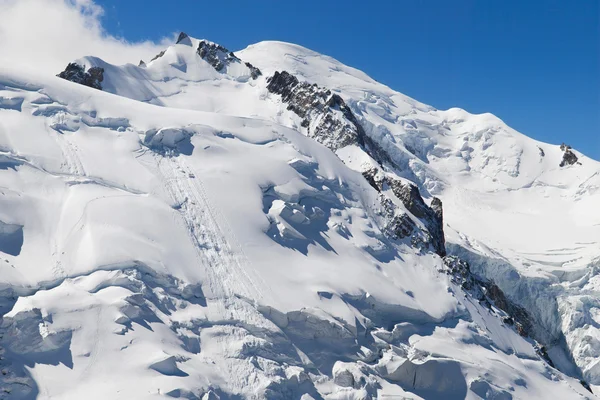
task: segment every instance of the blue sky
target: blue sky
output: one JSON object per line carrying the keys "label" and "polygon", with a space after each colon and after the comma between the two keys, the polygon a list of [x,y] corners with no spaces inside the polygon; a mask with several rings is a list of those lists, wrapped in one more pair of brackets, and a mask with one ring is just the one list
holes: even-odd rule
{"label": "blue sky", "polygon": [[154,0],[96,0],[105,10],[103,24],[108,33],[133,41],[148,39],[155,40],[181,30],[195,37],[210,39],[232,50],[238,50],[261,40],[289,41],[331,56],[344,63],[362,70],[375,79],[403,93],[441,109],[457,106],[475,113],[492,112],[514,128],[531,137],[555,144],[565,142],[600,161],[600,0],[560,1],[554,0],[500,1],[472,0],[444,1],[396,0],[372,2],[354,0],[338,1],[287,1],[263,0],[215,1],[181,0],[170,2]]}

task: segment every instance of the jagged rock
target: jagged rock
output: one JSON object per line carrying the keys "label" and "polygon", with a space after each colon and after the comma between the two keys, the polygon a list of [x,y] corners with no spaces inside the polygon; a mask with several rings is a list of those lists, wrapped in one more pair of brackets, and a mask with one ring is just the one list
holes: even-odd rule
{"label": "jagged rock", "polygon": [[[268,92],[280,95],[288,110],[292,111],[302,119],[301,126],[308,128],[308,135],[334,151],[352,144],[361,146],[379,162],[387,161],[375,143],[369,140],[362,127],[350,109],[339,95],[332,93],[329,89],[305,82],[301,82],[294,76],[283,70],[266,79]],[[362,172],[372,187],[381,193],[384,183],[390,185],[395,196],[399,198],[410,212],[424,223],[429,233],[429,241],[436,252],[442,257],[446,255],[443,227],[442,201],[434,197],[431,208],[426,205],[416,186],[402,183],[401,181],[388,178],[377,178],[377,169]],[[406,215],[398,215],[392,210],[393,206],[382,201],[388,222],[386,229],[388,235],[395,239],[410,236],[414,230],[414,222]],[[423,240],[419,239],[415,244],[420,247]]]}
{"label": "jagged rock", "polygon": [[308,135],[334,151],[352,144],[364,145],[365,132],[350,109],[339,95],[332,93],[329,89],[305,82],[301,82],[294,76],[285,71],[275,72],[273,76],[269,78],[267,88],[269,92],[280,95],[283,102],[287,104],[287,109],[293,112],[303,119],[301,125],[308,129]]}
{"label": "jagged rock", "polygon": [[418,188],[412,184],[408,184],[403,183],[399,180],[388,179],[387,182],[391,188],[394,194],[412,214],[423,222],[431,236],[433,246],[437,254],[443,257],[446,255],[444,231],[443,230],[443,212],[441,200],[435,197],[432,199],[431,207],[426,204],[421,196]]}
{"label": "jagged rock", "polygon": [[591,393],[593,394],[594,393],[591,388],[589,384],[585,381],[583,380],[579,380],[580,384],[587,390]]}
{"label": "jagged rock", "polygon": [[[443,272],[451,276],[454,283],[460,284],[463,289],[481,302],[487,303],[489,307],[491,302],[499,309],[505,312],[508,316],[503,318],[503,322],[508,325],[514,326],[517,332],[524,337],[531,336],[533,326],[531,317],[527,311],[523,308],[510,301],[499,287],[492,281],[485,281],[476,276],[471,272],[469,264],[465,261],[455,256],[447,256],[443,258],[444,264]],[[542,348],[538,353],[545,359],[550,360],[547,354],[544,356],[545,349]]]}
{"label": "jagged rock", "polygon": [[536,354],[537,354],[548,363],[551,367],[555,368],[555,366],[549,355],[545,346],[538,344],[535,347]]}
{"label": "jagged rock", "polygon": [[308,128],[308,135],[334,151],[352,144],[358,144],[376,161],[381,165],[385,163],[395,168],[400,168],[384,149],[366,134],[358,119],[340,96],[332,93],[329,89],[305,82],[301,82],[294,76],[285,71],[277,72],[267,79],[269,92],[280,95],[288,110],[292,111],[303,119],[300,123],[302,127]]}
{"label": "jagged rock", "polygon": [[563,154],[563,158],[559,166],[562,167],[569,165],[573,165],[577,163],[578,161],[578,157],[573,153],[571,149],[572,149],[571,146],[562,143],[560,147],[560,149],[564,152]]}
{"label": "jagged rock", "polygon": [[460,285],[464,290],[468,292],[479,301],[485,301],[485,295],[480,280],[471,272],[469,264],[465,261],[455,256],[447,256],[443,258],[444,266],[443,272],[445,272],[452,277],[453,282]]}
{"label": "jagged rock", "polygon": [[532,332],[532,323],[530,315],[524,308],[519,306],[507,299],[502,290],[493,282],[482,282],[482,285],[485,287],[487,296],[493,301],[495,306],[504,311],[513,318],[517,332],[522,336],[531,336]]}
{"label": "jagged rock", "polygon": [[439,222],[443,224],[443,208],[442,203],[440,199],[436,197],[433,197],[430,207],[434,212],[435,216],[441,221]]}
{"label": "jagged rock", "polygon": [[389,229],[393,235],[397,238],[404,238],[410,236],[415,231],[416,225],[412,220],[407,214],[400,214],[402,215],[397,215],[390,221],[389,225]]}
{"label": "jagged rock", "polygon": [[146,67],[146,63],[142,60],[140,60],[138,66],[139,67]]}
{"label": "jagged rock", "polygon": [[379,192],[381,191],[381,181],[378,177],[378,170],[373,168],[363,171],[362,174],[370,185]]}
{"label": "jagged rock", "polygon": [[[232,63],[241,63],[242,61],[232,52],[220,45],[214,43],[210,43],[206,41],[201,41],[197,50],[198,55],[212,66],[218,71],[221,72],[224,68]],[[262,74],[260,70],[247,62],[245,64],[250,70],[252,79],[255,79]]]}
{"label": "jagged rock", "polygon": [[393,239],[399,239],[411,236],[417,226],[406,213],[398,214],[395,210],[393,202],[382,193],[384,185],[388,185],[394,194],[414,216],[422,221],[427,229],[426,240],[413,236],[413,246],[421,248],[431,244],[437,254],[444,258],[446,254],[443,227],[443,208],[441,200],[434,197],[430,207],[426,205],[417,187],[410,184],[405,184],[398,180],[380,174],[375,167],[362,172],[368,183],[380,193],[380,200],[388,222],[385,229],[387,235]]}
{"label": "jagged rock", "polygon": [[185,32],[181,32],[178,37],[176,44],[178,44],[185,40],[186,39],[190,38],[189,37]]}
{"label": "jagged rock", "polygon": [[251,63],[247,62],[245,62],[245,64],[250,70],[252,79],[256,79],[263,74],[262,73],[258,68],[253,66]]}
{"label": "jagged rock", "polygon": [[84,67],[75,63],[69,63],[64,71],[58,74],[57,76],[66,80],[100,90],[102,90],[101,82],[104,80],[104,69],[99,67],[92,67],[86,72]]}
{"label": "jagged rock", "polygon": [[414,233],[416,226],[415,222],[405,213],[397,214],[393,202],[388,198],[382,194],[380,194],[380,201],[383,208],[387,223],[384,230],[387,236],[393,239],[402,239],[410,236]]}
{"label": "jagged rock", "polygon": [[538,147],[540,156],[543,157],[545,156],[545,154],[544,150],[540,147]]}
{"label": "jagged rock", "polygon": [[156,56],[152,58],[150,62],[157,60],[157,59],[162,57],[162,55],[163,57],[165,53],[164,49],[163,51],[159,52]]}

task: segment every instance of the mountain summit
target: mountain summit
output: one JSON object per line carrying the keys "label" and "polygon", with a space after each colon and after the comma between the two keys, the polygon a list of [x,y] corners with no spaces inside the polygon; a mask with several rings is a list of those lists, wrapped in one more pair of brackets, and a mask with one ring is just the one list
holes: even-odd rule
{"label": "mountain summit", "polygon": [[299,399],[462,398],[592,399],[600,390],[600,251],[600,164],[569,147],[540,143],[515,131],[491,114],[474,115],[460,109],[438,110],[410,98],[329,57],[286,42],[262,42],[235,53],[218,44],[181,33],[175,43],[151,60],[116,66],[92,56],[73,61],[57,77],[0,69],[0,368],[0,399],[61,398]]}

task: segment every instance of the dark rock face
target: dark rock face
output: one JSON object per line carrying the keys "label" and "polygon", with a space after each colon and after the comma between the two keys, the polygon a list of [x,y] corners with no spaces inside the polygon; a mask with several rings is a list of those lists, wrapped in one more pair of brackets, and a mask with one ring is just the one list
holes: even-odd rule
{"label": "dark rock face", "polygon": [[[455,256],[447,256],[443,258],[444,266],[443,272],[451,276],[451,280],[456,284],[458,284],[466,291],[481,302],[485,302],[486,300],[485,292],[481,284],[481,282],[471,271],[468,263]],[[512,325],[512,321],[509,323]]]}
{"label": "dark rock face", "polygon": [[594,393],[591,388],[589,384],[585,381],[583,380],[579,380],[580,384],[587,390],[591,393],[593,394]]}
{"label": "dark rock face", "polygon": [[334,151],[352,144],[364,145],[365,132],[350,109],[339,95],[332,93],[329,89],[305,82],[301,82],[294,76],[285,71],[276,73],[267,80],[268,84],[267,88],[269,92],[280,95],[283,102],[287,104],[287,109],[293,112],[303,119],[301,125],[309,129],[308,135]]}
{"label": "dark rock face", "polygon": [[189,37],[186,33],[182,32],[181,32],[178,37],[176,44],[178,44],[185,40],[186,39],[190,38]]}
{"label": "dark rock face", "polygon": [[384,228],[384,233],[389,237],[395,240],[402,239],[408,237],[412,237],[415,232],[416,226],[415,222],[405,213],[398,214],[392,201],[380,193],[380,201],[383,208],[387,223]]}
{"label": "dark rock face", "polygon": [[431,243],[437,254],[443,257],[446,255],[444,231],[443,230],[443,212],[441,199],[434,197],[430,206],[426,205],[417,187],[411,184],[405,184],[398,180],[394,180],[388,179],[388,183],[396,197],[401,200],[404,205],[413,215],[421,220],[427,228],[431,236]]}
{"label": "dark rock face", "polygon": [[102,90],[101,82],[104,80],[104,69],[99,67],[93,67],[86,71],[84,67],[74,63],[69,63],[65,70],[57,75],[57,76],[66,80],[100,90]]}
{"label": "dark rock face", "polygon": [[[460,284],[465,291],[481,302],[490,307],[492,303],[499,309],[505,312],[508,316],[503,318],[504,323],[515,327],[516,331],[522,336],[526,337],[532,335],[532,320],[527,310],[515,304],[509,300],[498,286],[492,281],[485,281],[476,276],[471,272],[469,264],[465,261],[455,256],[447,256],[443,258],[444,266],[443,272],[451,276],[454,283]],[[546,354],[544,357],[545,348],[539,347],[538,352],[542,358],[550,359]]]}
{"label": "dark rock face", "polygon": [[157,59],[162,57],[163,55],[164,57],[165,51],[161,51],[161,52],[156,55],[156,56],[152,58],[150,62],[155,61]]}
{"label": "dark rock face", "polygon": [[[379,177],[376,169],[370,169],[362,173],[371,186],[381,193],[386,185],[390,187],[395,195],[412,215],[422,221],[427,229],[429,237],[424,241],[432,246],[436,253],[442,257],[446,256],[445,241],[443,226],[443,208],[441,200],[435,197],[433,199],[430,207],[425,203],[417,187],[413,185],[391,178],[387,176]],[[396,215],[395,211],[386,211],[388,223],[386,229],[393,239],[403,238],[411,235],[416,226],[409,216],[405,214]],[[385,210],[393,209],[393,202],[389,199],[385,198],[382,202]],[[392,204],[386,204],[387,201]]]}
{"label": "dark rock face", "polygon": [[569,165],[573,165],[577,163],[578,159],[576,155],[572,152],[572,147],[563,143],[562,143],[560,147],[560,149],[564,152],[563,154],[563,158],[559,166],[562,167]]}
{"label": "dark rock face", "polygon": [[247,62],[245,62],[245,65],[250,69],[251,73],[251,77],[252,79],[256,79],[263,74],[262,73],[258,68],[253,66],[251,63]]}
{"label": "dark rock face", "polygon": [[[389,156],[385,150],[365,133],[364,129],[355,115],[340,96],[332,93],[329,89],[305,82],[301,82],[294,76],[285,71],[276,73],[267,79],[269,92],[280,95],[288,110],[292,111],[303,119],[301,123],[304,128],[309,128],[308,135],[328,147],[333,151],[351,144],[358,144],[375,160],[380,164],[387,164],[395,168],[400,168]],[[311,126],[314,121],[319,121],[316,126]]]}
{"label": "dark rock face", "polygon": [[500,288],[494,282],[482,282],[483,287],[486,289],[486,294],[494,303],[498,308],[504,311],[514,319],[517,332],[522,336],[529,336],[532,332],[532,324],[530,314],[523,308],[513,303],[508,299],[506,297]]}
{"label": "dark rock face", "polygon": [[[198,55],[212,66],[216,70],[220,72],[227,66],[233,63],[241,63],[242,61],[232,52],[220,45],[203,41],[201,41],[197,50]],[[250,70],[252,79],[255,79],[262,74],[260,70],[247,62],[245,64]]]}
{"label": "dark rock face", "polygon": [[[370,139],[354,114],[341,97],[330,90],[307,82],[301,82],[294,76],[282,70],[267,79],[267,88],[270,93],[280,95],[288,110],[292,111],[302,119],[301,126],[307,128],[309,136],[334,151],[349,145],[359,145],[380,164],[385,163],[395,166],[385,151]],[[417,187],[388,177],[378,177],[378,169],[363,171],[364,176],[372,187],[381,193],[381,201],[387,222],[385,230],[388,236],[395,239],[411,237],[414,245],[419,248],[432,246],[436,253],[442,257],[446,255],[443,227],[443,216],[442,203],[438,198],[433,199],[431,207],[426,205]],[[396,212],[396,207],[391,200],[382,194],[384,185],[389,185],[397,198],[401,200],[410,213],[424,223],[428,231],[425,239],[414,234],[416,225],[409,215]]]}

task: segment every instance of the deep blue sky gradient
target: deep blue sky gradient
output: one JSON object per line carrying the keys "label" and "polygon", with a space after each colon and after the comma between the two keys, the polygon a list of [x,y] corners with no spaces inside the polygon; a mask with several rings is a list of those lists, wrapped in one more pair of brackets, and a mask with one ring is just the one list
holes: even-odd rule
{"label": "deep blue sky gradient", "polygon": [[375,79],[401,92],[440,109],[460,107],[474,113],[492,112],[514,128],[536,139],[556,144],[565,142],[600,161],[600,0],[556,0],[431,0],[347,1],[306,0],[300,1],[252,0],[221,1],[183,0],[171,1],[147,0],[96,0],[105,10],[103,24],[108,33],[133,41],[148,39],[155,40],[178,31],[217,42],[234,51],[261,40],[278,40],[292,42],[331,56],[346,64],[362,70]]}

